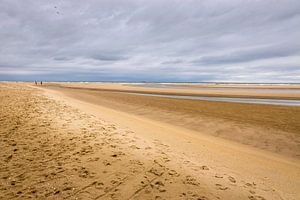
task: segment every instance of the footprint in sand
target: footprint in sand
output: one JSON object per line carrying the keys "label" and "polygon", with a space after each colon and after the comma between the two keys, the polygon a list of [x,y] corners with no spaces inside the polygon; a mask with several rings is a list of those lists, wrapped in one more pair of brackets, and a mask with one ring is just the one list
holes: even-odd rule
{"label": "footprint in sand", "polygon": [[193,166],[192,170],[196,171],[203,170],[209,170],[209,168],[208,167],[204,165],[205,166]]}
{"label": "footprint in sand", "polygon": [[247,197],[251,200],[267,200],[263,197],[258,195],[251,195]]}
{"label": "footprint in sand", "polygon": [[182,192],[184,193],[180,194],[180,197],[184,199],[195,200],[208,200],[208,198],[204,197],[206,196],[196,194],[196,193],[191,192],[193,191],[189,191],[187,192]]}
{"label": "footprint in sand", "polygon": [[165,144],[164,144],[159,140],[155,139],[153,143],[158,146],[164,147],[165,148],[169,148],[169,146]]}
{"label": "footprint in sand", "polygon": [[164,170],[162,168],[158,167],[153,167],[147,172],[149,172],[157,176],[161,176],[164,172]]}
{"label": "footprint in sand", "polygon": [[126,154],[120,151],[118,152],[116,152],[111,155],[111,157],[116,158],[124,155]]}
{"label": "footprint in sand", "polygon": [[97,181],[94,186],[95,186],[95,188],[99,190],[103,190],[104,188],[104,183],[100,182]]}
{"label": "footprint in sand", "polygon": [[236,181],[234,177],[230,176],[229,175],[228,180],[232,183],[236,183]]}
{"label": "footprint in sand", "polygon": [[78,171],[79,177],[84,178],[91,178],[95,176],[95,173],[91,172],[84,167],[80,167],[82,168]]}
{"label": "footprint in sand", "polygon": [[137,160],[130,160],[130,163],[135,165],[139,165],[142,166],[143,164],[141,161]]}
{"label": "footprint in sand", "polygon": [[193,185],[198,186],[201,184],[196,180],[197,179],[191,176],[186,176],[185,180],[182,182],[185,184]]}
{"label": "footprint in sand", "polygon": [[153,184],[151,184],[151,187],[156,189],[160,192],[166,192],[166,189],[164,187],[164,183],[161,181],[159,180],[157,181]]}
{"label": "footprint in sand", "polygon": [[229,189],[229,187],[221,185],[222,184],[215,184],[218,190],[225,190]]}
{"label": "footprint in sand", "polygon": [[209,168],[208,167],[204,165],[205,166],[201,166],[200,169],[203,170],[209,170]]}
{"label": "footprint in sand", "polygon": [[256,183],[252,182],[254,183],[246,183],[245,186],[247,187],[256,188]]}
{"label": "footprint in sand", "polygon": [[112,163],[107,160],[104,160],[103,163],[103,165],[108,166],[112,165],[110,164]]}
{"label": "footprint in sand", "polygon": [[6,157],[5,162],[8,162],[12,159],[13,155],[8,155],[10,156]]}
{"label": "footprint in sand", "polygon": [[131,145],[130,148],[135,149],[140,149],[140,147],[138,147],[135,145]]}
{"label": "footprint in sand", "polygon": [[218,178],[223,178],[223,176],[219,174],[217,174],[213,177]]}
{"label": "footprint in sand", "polygon": [[179,174],[174,170],[169,170],[168,173],[170,176],[177,177],[181,175]]}

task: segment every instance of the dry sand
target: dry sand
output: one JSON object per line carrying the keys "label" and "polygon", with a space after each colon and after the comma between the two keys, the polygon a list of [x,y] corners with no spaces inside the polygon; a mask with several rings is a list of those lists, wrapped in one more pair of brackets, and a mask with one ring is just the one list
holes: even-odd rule
{"label": "dry sand", "polygon": [[0,90],[0,144],[2,148],[0,154],[0,199],[27,199],[31,198],[40,199],[299,199],[300,171],[299,160],[265,151],[193,131],[132,113],[109,107],[69,96],[65,93],[45,88],[37,88],[26,84],[0,83]]}

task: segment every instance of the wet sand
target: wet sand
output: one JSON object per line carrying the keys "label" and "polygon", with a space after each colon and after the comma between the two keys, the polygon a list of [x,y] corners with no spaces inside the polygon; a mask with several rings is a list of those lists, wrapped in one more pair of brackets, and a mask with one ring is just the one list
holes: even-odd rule
{"label": "wet sand", "polygon": [[[92,90],[96,90],[120,92],[128,92],[149,93],[153,94],[174,95],[198,96],[217,97],[257,98],[276,99],[291,99],[300,100],[300,92],[292,92],[294,91],[300,91],[300,85],[289,85],[285,86],[281,85],[274,86],[272,85],[264,86],[256,85],[258,86],[253,85],[249,86],[241,85],[232,86],[234,85],[223,85],[213,86],[204,84],[198,85],[197,84],[198,88],[206,88],[205,90],[197,89],[198,90],[192,89],[197,86],[187,84],[183,88],[178,85],[178,87],[167,88],[153,87],[141,87],[137,84],[119,83],[66,83],[59,82],[55,83],[48,83],[48,86],[57,87],[67,87],[75,89],[80,89],[84,88]],[[269,90],[274,89],[274,92],[261,92],[249,90],[234,90],[239,88],[241,89],[245,88],[260,89],[267,89]],[[291,92],[281,92],[275,91],[279,89],[283,90],[285,89],[291,91]],[[226,88],[226,90],[222,90],[222,88]],[[221,90],[216,90],[217,87]],[[232,88],[232,90],[229,89]]]}
{"label": "wet sand", "polygon": [[[300,164],[298,159],[282,154],[263,150],[209,135],[200,131],[188,129],[180,124],[175,126],[159,119],[154,120],[144,112],[150,100],[146,101],[146,105],[140,104],[146,99],[137,99],[137,103],[129,96],[115,96],[108,92],[101,94],[103,99],[98,103],[99,96],[75,92],[70,89],[68,91],[56,90],[45,87],[36,87],[26,84],[0,83],[1,110],[0,117],[1,126],[0,133],[2,150],[0,154],[0,199],[27,199],[31,198],[40,199],[299,199]],[[220,115],[229,117],[234,122],[239,116],[225,114],[229,112],[222,103],[219,108],[215,110],[210,107],[201,114],[209,119],[217,120],[212,116],[222,111]],[[281,124],[274,128],[289,133],[295,133],[298,127],[292,124]],[[266,130],[274,126],[274,121],[264,127],[262,123],[254,120],[255,116],[249,115],[251,122],[248,126],[258,125]],[[139,115],[135,106],[131,108],[133,104],[142,107]],[[157,108],[151,112],[157,112],[157,116],[163,113]],[[281,113],[288,112],[282,107],[277,107]],[[152,103],[149,108],[153,108]]]}
{"label": "wet sand", "polygon": [[244,92],[250,91],[251,92],[259,92],[268,93],[268,92],[275,93],[273,92],[280,93],[300,93],[300,84],[271,84],[267,85],[247,84],[208,84],[184,83],[186,84],[180,83],[125,83],[122,85],[129,86],[139,87],[158,88],[171,88],[184,89],[205,90],[213,90],[217,91],[224,90]]}
{"label": "wet sand", "polygon": [[295,100],[277,99],[266,99],[258,98],[260,99],[250,98],[239,98],[219,97],[212,97],[198,96],[194,96],[174,95],[165,95],[161,94],[141,93],[136,93],[138,92],[132,93],[127,92],[123,92],[121,93],[139,95],[148,96],[152,96],[168,98],[179,99],[198,100],[225,102],[245,103],[258,104],[274,105],[291,106],[300,106],[300,100]]}
{"label": "wet sand", "polygon": [[182,127],[202,133],[227,139],[290,157],[300,158],[300,107],[251,104],[236,103],[192,100],[164,98],[152,96],[146,96],[114,92],[110,92],[102,89],[98,90],[93,90],[83,87],[81,89],[75,88],[71,88],[68,84],[61,87],[50,88],[59,91],[73,98],[132,114],[149,118],[153,120],[160,121]]}

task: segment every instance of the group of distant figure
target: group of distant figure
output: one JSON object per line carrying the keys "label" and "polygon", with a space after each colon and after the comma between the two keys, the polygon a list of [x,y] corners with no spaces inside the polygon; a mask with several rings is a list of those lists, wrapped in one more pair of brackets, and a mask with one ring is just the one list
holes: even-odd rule
{"label": "group of distant figure", "polygon": [[[38,85],[38,83],[39,82],[35,81],[35,85]],[[40,81],[40,85],[43,85],[43,83],[44,82]]]}

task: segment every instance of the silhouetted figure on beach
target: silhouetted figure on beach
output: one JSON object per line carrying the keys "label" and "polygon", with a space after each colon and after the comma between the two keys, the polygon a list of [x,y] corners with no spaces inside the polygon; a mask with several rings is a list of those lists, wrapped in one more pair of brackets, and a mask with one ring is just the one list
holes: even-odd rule
{"label": "silhouetted figure on beach", "polygon": [[35,81],[35,85],[37,85],[37,81]]}
{"label": "silhouetted figure on beach", "polygon": [[40,84],[42,85],[43,84],[41,80]]}

